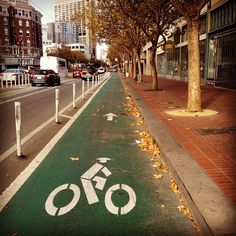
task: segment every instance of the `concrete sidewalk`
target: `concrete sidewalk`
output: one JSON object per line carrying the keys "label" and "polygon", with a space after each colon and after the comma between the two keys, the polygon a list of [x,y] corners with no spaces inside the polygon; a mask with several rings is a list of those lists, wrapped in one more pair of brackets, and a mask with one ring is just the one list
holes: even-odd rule
{"label": "concrete sidewalk", "polygon": [[181,190],[193,213],[198,220],[200,224],[204,226],[204,235],[236,235],[236,176],[235,172],[236,168],[236,155],[235,146],[236,108],[234,103],[236,95],[235,91],[231,91],[208,87],[202,87],[202,107],[220,112],[217,115],[205,117],[189,117],[171,116],[164,112],[177,108],[186,108],[187,96],[187,83],[173,80],[160,79],[160,91],[156,92],[152,91],[152,82],[151,77],[144,77],[144,83],[140,84],[121,74],[122,81],[129,90],[141,112],[153,137],[158,144],[162,154],[173,174]]}

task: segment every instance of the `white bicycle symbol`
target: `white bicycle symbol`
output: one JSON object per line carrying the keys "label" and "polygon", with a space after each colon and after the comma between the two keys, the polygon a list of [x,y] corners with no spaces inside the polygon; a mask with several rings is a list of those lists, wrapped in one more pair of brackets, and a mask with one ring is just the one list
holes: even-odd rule
{"label": "white bicycle symbol", "polygon": [[[78,202],[80,198],[80,189],[77,185],[68,183],[59,186],[52,191],[49,195],[45,203],[45,209],[48,214],[52,216],[60,216],[66,214],[74,208]],[[108,211],[113,214],[118,215],[124,215],[128,213],[135,207],[136,203],[136,195],[132,188],[125,184],[115,184],[108,189],[105,195],[105,205]],[[111,159],[103,157],[104,158],[98,158],[99,163],[95,163],[92,167],[91,167],[81,176],[81,180],[84,191],[89,205],[99,202],[98,196],[97,195],[95,189],[103,190],[107,179],[96,175],[100,170],[107,177],[112,174],[108,169],[101,164],[100,163],[104,163]],[[65,206],[58,208],[54,205],[54,199],[59,192],[69,189],[73,191],[73,197],[70,203]],[[129,196],[129,200],[127,204],[122,207],[118,207],[113,204],[112,199],[112,194],[118,190],[123,190],[127,192]],[[92,181],[97,184],[93,187]]]}

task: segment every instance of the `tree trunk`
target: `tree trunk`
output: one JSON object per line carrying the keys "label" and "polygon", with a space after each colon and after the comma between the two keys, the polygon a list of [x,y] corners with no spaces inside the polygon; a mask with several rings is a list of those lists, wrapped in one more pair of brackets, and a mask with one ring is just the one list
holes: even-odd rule
{"label": "tree trunk", "polygon": [[138,71],[139,75],[138,79],[138,83],[142,83],[143,82],[143,78],[141,64],[141,60],[140,55],[141,54],[137,53],[138,67]]}
{"label": "tree trunk", "polygon": [[199,43],[199,39],[200,21],[198,20],[193,20],[190,22],[188,22],[188,92],[187,111],[190,112],[197,112],[201,111],[201,101],[200,72],[200,56]]}
{"label": "tree trunk", "polygon": [[150,58],[150,63],[152,70],[152,76],[153,80],[152,89],[155,91],[159,90],[158,89],[158,79],[156,66],[155,59],[156,52],[156,48],[153,48],[153,46],[151,51]]}
{"label": "tree trunk", "polygon": [[133,48],[132,53],[132,79],[135,80],[136,76],[136,52],[135,48]]}

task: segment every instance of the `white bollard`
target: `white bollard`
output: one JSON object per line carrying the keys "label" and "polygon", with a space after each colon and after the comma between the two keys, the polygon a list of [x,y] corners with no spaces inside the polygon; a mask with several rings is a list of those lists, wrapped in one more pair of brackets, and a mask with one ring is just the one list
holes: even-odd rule
{"label": "white bollard", "polygon": [[89,79],[87,79],[87,93],[89,90]]}
{"label": "white bollard", "polygon": [[75,110],[76,106],[75,102],[76,96],[76,86],[74,82],[73,84],[73,107]]}
{"label": "white bollard", "polygon": [[59,123],[59,89],[55,89],[55,120],[58,125]]}
{"label": "white bollard", "polygon": [[82,80],[82,98],[84,101],[84,91],[85,87],[84,84],[84,80]]}
{"label": "white bollard", "polygon": [[92,76],[92,93],[93,91],[95,79],[95,76]]}
{"label": "white bollard", "polygon": [[15,102],[15,118],[16,134],[16,140],[17,144],[16,142],[17,152],[17,157],[21,158],[25,157],[22,155],[21,146],[21,109],[20,102]]}

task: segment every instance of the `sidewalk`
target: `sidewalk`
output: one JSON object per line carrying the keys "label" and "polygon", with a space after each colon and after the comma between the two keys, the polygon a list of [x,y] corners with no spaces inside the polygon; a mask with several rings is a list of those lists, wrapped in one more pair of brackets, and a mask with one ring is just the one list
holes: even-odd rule
{"label": "sidewalk", "polygon": [[[189,197],[189,201],[196,210],[193,214],[198,214],[209,226],[214,234],[223,234],[236,233],[235,221],[236,189],[236,152],[235,147],[236,133],[235,129],[236,125],[236,109],[235,104],[236,92],[208,87],[202,87],[202,107],[213,110],[218,111],[218,115],[203,117],[185,117],[171,116],[165,113],[165,111],[179,108],[186,108],[187,96],[187,83],[173,80],[160,79],[160,91],[156,92],[152,91],[152,81],[150,76],[144,76],[144,83],[140,84],[130,78],[126,78],[122,73],[122,78],[135,100],[151,132],[171,167],[176,174],[176,178],[180,180],[179,185],[182,185]],[[155,120],[151,120],[151,116],[156,117]],[[232,222],[229,222],[231,216]]]}

